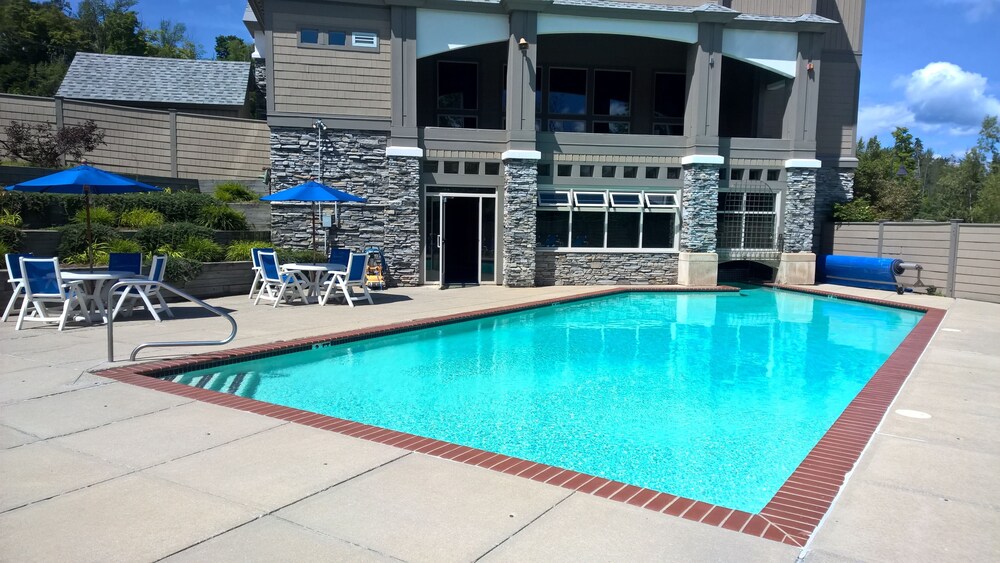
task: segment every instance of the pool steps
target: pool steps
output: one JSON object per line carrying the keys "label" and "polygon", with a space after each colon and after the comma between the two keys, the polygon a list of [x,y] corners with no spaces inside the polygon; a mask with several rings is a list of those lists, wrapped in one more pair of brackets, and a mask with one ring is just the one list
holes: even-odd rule
{"label": "pool steps", "polygon": [[209,374],[192,375],[188,374],[179,374],[172,377],[163,378],[164,380],[204,389],[246,397],[251,396],[260,381],[257,372],[250,371],[227,375],[217,372]]}

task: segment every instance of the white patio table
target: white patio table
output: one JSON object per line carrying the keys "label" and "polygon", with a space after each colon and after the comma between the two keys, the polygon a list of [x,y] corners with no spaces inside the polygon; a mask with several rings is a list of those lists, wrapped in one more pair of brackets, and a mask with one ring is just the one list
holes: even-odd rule
{"label": "white patio table", "polygon": [[281,265],[285,271],[298,271],[305,274],[309,283],[309,297],[318,299],[321,287],[322,281],[327,273],[346,273],[346,265],[335,263],[290,263]]}
{"label": "white patio table", "polygon": [[85,307],[88,313],[99,313],[104,323],[108,321],[108,312],[105,303],[105,293],[104,288],[105,282],[130,277],[141,277],[133,272],[123,271],[111,271],[99,269],[91,270],[61,270],[62,279],[73,281],[83,281],[86,294],[84,295]]}

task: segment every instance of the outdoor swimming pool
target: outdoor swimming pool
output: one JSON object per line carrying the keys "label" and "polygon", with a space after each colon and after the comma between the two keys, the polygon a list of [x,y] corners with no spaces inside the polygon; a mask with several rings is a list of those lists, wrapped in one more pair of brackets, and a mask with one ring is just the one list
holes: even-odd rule
{"label": "outdoor swimming pool", "polygon": [[759,512],[888,356],[920,319],[921,313],[770,289],[750,289],[737,293],[630,293],[579,301],[287,354],[184,374],[173,379],[221,390],[238,390],[243,396],[522,458],[753,513]]}

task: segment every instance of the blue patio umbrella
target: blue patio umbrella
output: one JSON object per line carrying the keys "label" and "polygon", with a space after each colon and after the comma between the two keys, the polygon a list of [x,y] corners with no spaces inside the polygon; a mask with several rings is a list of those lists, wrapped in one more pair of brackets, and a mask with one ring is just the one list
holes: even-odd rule
{"label": "blue patio umbrella", "polygon": [[139,192],[162,191],[162,189],[90,166],[82,163],[76,167],[6,187],[7,191],[17,191],[60,194],[81,194],[85,196],[86,219],[86,236],[90,266],[93,269],[93,254],[90,209],[90,195],[134,193]]}
{"label": "blue patio umbrella", "polygon": [[259,198],[264,201],[286,201],[309,202],[313,204],[312,223],[312,245],[315,253],[316,250],[315,202],[334,202],[335,204],[343,202],[353,202],[366,203],[367,199],[311,180],[303,184]]}

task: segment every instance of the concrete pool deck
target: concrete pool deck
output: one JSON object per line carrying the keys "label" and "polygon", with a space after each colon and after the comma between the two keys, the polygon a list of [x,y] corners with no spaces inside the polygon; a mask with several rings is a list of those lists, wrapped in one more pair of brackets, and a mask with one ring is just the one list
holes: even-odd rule
{"label": "concrete pool deck", "polygon": [[[81,371],[108,367],[104,327],[33,328],[16,333],[10,321],[0,327],[0,560],[312,560],[470,561],[475,560],[796,560],[802,549],[476,467],[122,383]],[[1000,467],[1000,305],[829,286],[831,291],[950,309],[838,499],[806,547],[805,561],[997,559],[1000,555],[1000,486],[995,479]],[[484,287],[461,289],[414,288],[377,293],[375,306],[253,307],[243,295],[210,301],[233,312],[241,331],[230,347],[248,346],[589,292],[595,288],[558,287],[525,289]],[[140,341],[224,337],[229,325],[186,304],[177,308],[179,319],[158,323],[138,319],[116,323],[116,355],[121,360]],[[140,361],[212,349],[151,349],[140,354]],[[932,418],[911,418],[897,413],[904,408],[930,414]]]}

